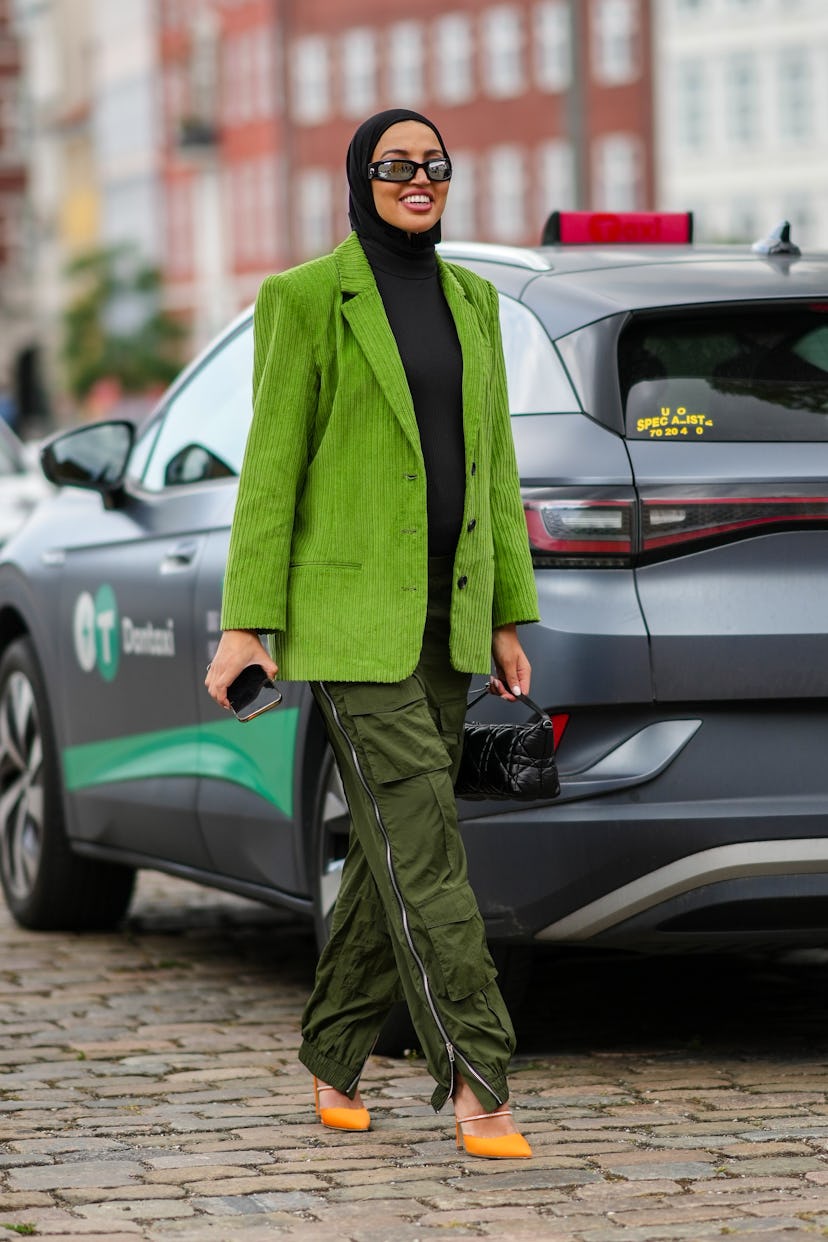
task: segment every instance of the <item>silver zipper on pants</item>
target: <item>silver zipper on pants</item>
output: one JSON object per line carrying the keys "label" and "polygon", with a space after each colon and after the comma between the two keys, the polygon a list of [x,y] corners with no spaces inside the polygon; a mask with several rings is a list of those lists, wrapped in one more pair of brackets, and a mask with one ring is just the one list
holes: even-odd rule
{"label": "silver zipper on pants", "polygon": [[362,770],[357,753],[349,735],[343,726],[339,712],[330,694],[322,682],[317,682],[328,703],[336,725],[348,748],[355,771],[371,803],[376,821],[384,841],[388,874],[398,903],[405,937],[411,954],[419,970],[428,1006],[446,1049],[450,1068],[450,1085],[449,1096],[453,1096],[455,1081],[455,1056],[459,1056],[469,1073],[496,1099],[498,1106],[504,1102],[491,1085],[454,1046],[440,1016],[434,1000],[426,967],[414,943],[404,899],[395,873],[390,840],[377,800]]}

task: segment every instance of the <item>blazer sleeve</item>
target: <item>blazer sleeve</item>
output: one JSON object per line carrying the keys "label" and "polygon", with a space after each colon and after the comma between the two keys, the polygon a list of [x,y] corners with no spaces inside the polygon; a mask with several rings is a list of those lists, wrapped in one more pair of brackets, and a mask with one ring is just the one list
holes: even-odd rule
{"label": "blazer sleeve", "polygon": [[509,623],[525,623],[539,620],[537,590],[529,545],[513,439],[499,315],[499,301],[496,289],[489,284],[488,322],[494,362],[492,380],[491,507],[495,570],[492,623],[494,628]]}
{"label": "blazer sleeve", "polygon": [[318,399],[319,371],[313,348],[313,334],[297,291],[283,274],[267,278],[259,289],[254,315],[253,415],[240,475],[222,596],[221,628],[273,631],[285,629],[287,584],[296,507],[307,469],[308,451]]}

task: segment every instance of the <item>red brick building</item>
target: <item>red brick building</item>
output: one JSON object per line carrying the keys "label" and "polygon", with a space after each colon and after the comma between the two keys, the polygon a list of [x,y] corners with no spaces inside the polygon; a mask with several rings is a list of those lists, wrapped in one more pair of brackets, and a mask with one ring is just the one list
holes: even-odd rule
{"label": "red brick building", "polygon": [[19,48],[12,25],[12,0],[0,0],[0,393],[5,386],[16,388],[14,339],[22,327],[20,298],[24,243],[24,198],[27,180],[23,153],[21,103],[21,61]]}
{"label": "red brick building", "polygon": [[328,249],[348,232],[344,156],[351,134],[364,117],[387,106],[407,106],[430,115],[441,129],[455,166],[443,235],[520,244],[537,241],[549,210],[574,206],[622,209],[653,207],[650,0],[452,0],[419,0],[416,6],[396,0],[184,0],[161,0],[159,10],[166,144],[166,271],[175,303],[185,310],[199,285],[214,292],[225,311],[250,299],[262,275]]}

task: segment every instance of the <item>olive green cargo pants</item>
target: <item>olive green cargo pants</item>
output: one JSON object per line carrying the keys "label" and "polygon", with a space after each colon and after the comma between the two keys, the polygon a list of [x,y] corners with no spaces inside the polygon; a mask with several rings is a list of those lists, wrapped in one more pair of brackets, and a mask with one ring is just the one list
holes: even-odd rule
{"label": "olive green cargo pants", "polygon": [[400,683],[311,683],[339,766],[351,815],[352,828],[329,940],[319,960],[314,988],[303,1015],[300,1061],[313,1073],[353,1099],[365,1061],[392,1004],[405,997],[430,1072],[437,1085],[430,1101],[437,1110],[453,1092],[457,1068],[488,1112],[508,1098],[507,1067],[514,1048],[514,1031],[495,979],[496,971],[486,944],[483,922],[467,878],[466,856],[458,828],[453,782],[459,760],[470,677],[451,668],[448,651],[452,558],[432,558],[429,563],[429,604],[421,657],[413,674]]}

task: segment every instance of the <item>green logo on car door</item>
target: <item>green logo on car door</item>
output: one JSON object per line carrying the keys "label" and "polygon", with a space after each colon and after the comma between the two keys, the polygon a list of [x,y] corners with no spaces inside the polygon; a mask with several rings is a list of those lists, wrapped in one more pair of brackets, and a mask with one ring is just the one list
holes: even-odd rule
{"label": "green logo on car door", "polygon": [[117,672],[120,653],[119,622],[117,602],[112,588],[107,584],[101,584],[94,597],[88,592],[81,593],[76,600],[73,619],[73,634],[75,651],[78,662],[84,671],[90,672],[97,666],[100,675],[107,681],[113,680]]}

